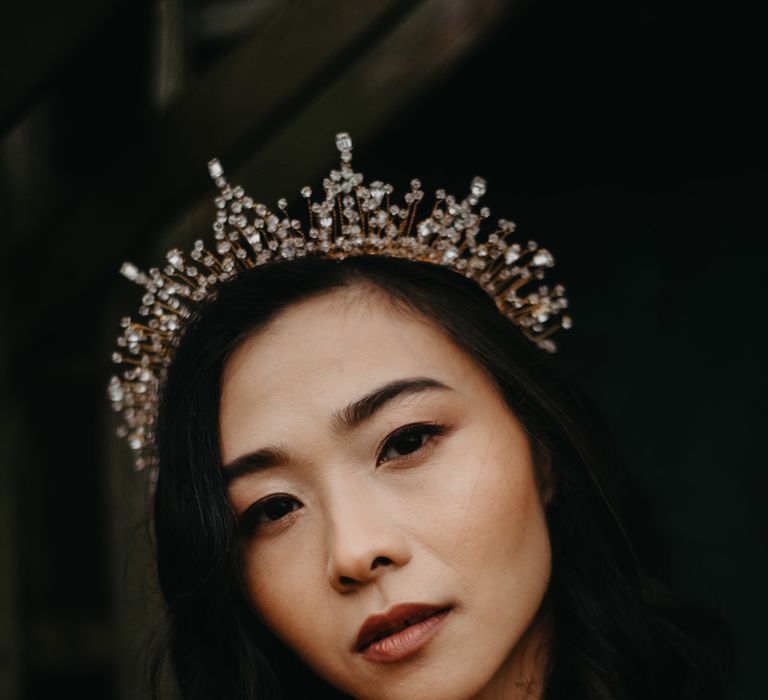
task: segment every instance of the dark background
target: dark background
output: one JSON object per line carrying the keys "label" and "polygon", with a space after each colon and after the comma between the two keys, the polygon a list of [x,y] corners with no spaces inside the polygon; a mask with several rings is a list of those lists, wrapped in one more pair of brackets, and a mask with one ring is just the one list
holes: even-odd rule
{"label": "dark background", "polygon": [[558,263],[551,276],[567,286],[575,328],[558,334],[559,360],[604,416],[632,484],[629,521],[649,569],[671,586],[722,614],[732,631],[738,664],[732,698],[762,698],[758,675],[768,648],[766,637],[765,418],[766,181],[764,36],[755,11],[737,3],[529,0],[522,2],[305,2],[121,1],[62,3],[35,1],[5,4],[0,12],[3,76],[0,106],[2,236],[0,323],[2,410],[0,493],[0,697],[27,699],[52,695],[103,698],[141,697],[141,649],[158,612],[141,524],[145,475],[132,472],[126,448],[115,442],[105,389],[120,316],[135,312],[140,292],[116,274],[123,259],[154,266],[167,248],[207,234],[214,206],[204,163],[215,154],[257,200],[296,199],[301,184],[319,188],[323,174],[336,165],[335,132],[349,130],[355,143],[354,165],[370,179],[384,179],[402,193],[417,175],[429,194],[439,187],[462,196],[475,173],[487,178],[492,216],[515,219],[522,239],[535,239],[553,251]]}

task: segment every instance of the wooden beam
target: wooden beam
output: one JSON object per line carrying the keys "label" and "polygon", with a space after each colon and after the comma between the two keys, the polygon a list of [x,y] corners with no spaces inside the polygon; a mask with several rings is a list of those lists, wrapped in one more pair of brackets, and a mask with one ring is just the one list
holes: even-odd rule
{"label": "wooden beam", "polygon": [[22,2],[7,2],[0,4],[0,63],[3,67],[2,89],[0,93],[0,133],[5,133],[17,121],[66,61],[109,14],[126,0],[80,0],[74,8],[71,3],[54,0],[26,0]]}
{"label": "wooden beam", "polygon": [[[499,0],[434,0],[361,3],[356,0],[315,0],[289,5],[270,19],[248,42],[214,70],[170,109],[151,137],[130,159],[117,163],[110,173],[100,175],[98,196],[77,203],[22,239],[18,259],[35,260],[35,277],[59,280],[55,295],[20,297],[15,307],[16,340],[23,346],[36,338],[36,330],[90,291],[102,294],[123,259],[140,256],[195,202],[210,202],[211,187],[204,165],[213,154],[221,157],[231,172],[241,166],[263,202],[279,193],[289,195],[300,177],[304,179],[336,157],[328,143],[338,129],[352,130],[358,140],[365,140],[499,23],[500,16],[513,5]],[[24,270],[17,267],[14,285],[22,289]]]}

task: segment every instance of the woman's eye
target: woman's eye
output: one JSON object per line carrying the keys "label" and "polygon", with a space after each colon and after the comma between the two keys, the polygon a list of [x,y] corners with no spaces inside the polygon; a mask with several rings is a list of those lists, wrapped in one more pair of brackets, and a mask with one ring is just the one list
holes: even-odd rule
{"label": "woman's eye", "polygon": [[245,532],[249,532],[257,528],[258,526],[268,524],[279,520],[300,507],[301,503],[291,496],[285,495],[276,495],[265,498],[255,503],[246,510],[240,518],[240,527]]}
{"label": "woman's eye", "polygon": [[417,424],[403,427],[393,433],[386,441],[379,455],[378,463],[400,459],[418,451],[434,436],[445,433],[446,427],[435,424]]}

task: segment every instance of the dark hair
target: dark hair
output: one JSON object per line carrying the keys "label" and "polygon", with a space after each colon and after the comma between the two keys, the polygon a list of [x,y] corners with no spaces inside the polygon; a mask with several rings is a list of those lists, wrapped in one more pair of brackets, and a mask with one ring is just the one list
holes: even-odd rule
{"label": "dark hair", "polygon": [[561,375],[553,361],[497,310],[491,298],[474,282],[453,271],[427,263],[377,256],[358,256],[339,261],[310,257],[256,267],[225,284],[187,327],[168,373],[162,393],[157,430],[159,469],[154,508],[158,576],[167,607],[169,657],[184,700],[279,698],[302,696],[345,697],[318,678],[258,621],[247,605],[239,585],[238,533],[222,477],[218,443],[218,412],[222,371],[229,354],[244,340],[294,302],[349,286],[380,294],[400,308],[430,320],[490,374],[530,438],[536,455],[548,458],[557,484],[546,511],[553,556],[552,576],[546,598],[554,624],[553,651],[545,698],[551,699],[722,698],[728,650],[720,623],[683,602],[643,572],[617,512],[616,483],[590,438],[600,427],[584,400]]}

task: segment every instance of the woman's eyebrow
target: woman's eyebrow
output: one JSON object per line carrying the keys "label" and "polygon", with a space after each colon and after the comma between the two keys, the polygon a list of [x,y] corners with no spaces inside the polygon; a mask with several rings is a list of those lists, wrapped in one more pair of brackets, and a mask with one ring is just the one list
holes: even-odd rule
{"label": "woman's eyebrow", "polygon": [[287,454],[278,448],[273,448],[262,448],[245,454],[240,456],[231,462],[223,466],[223,473],[225,485],[228,487],[235,481],[245,476],[279,466],[288,462],[289,458]]}
{"label": "woman's eyebrow", "polygon": [[[454,391],[451,387],[438,380],[427,377],[391,380],[333,414],[331,421],[332,431],[340,437],[369,420],[387,404],[398,398],[428,391],[441,390]],[[279,466],[290,461],[288,455],[278,447],[266,447],[245,454],[223,466],[225,484],[229,486],[236,480],[250,474]]]}
{"label": "woman's eyebrow", "polygon": [[381,386],[334,414],[331,420],[332,427],[335,433],[340,436],[354,429],[368,420],[388,403],[397,398],[432,390],[453,390],[451,387],[435,379],[427,377],[408,378],[391,381]]}

